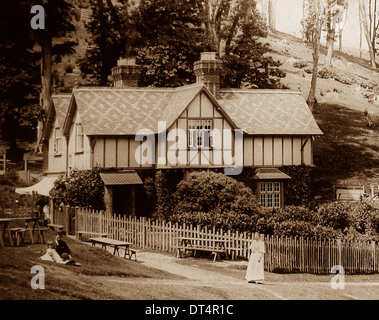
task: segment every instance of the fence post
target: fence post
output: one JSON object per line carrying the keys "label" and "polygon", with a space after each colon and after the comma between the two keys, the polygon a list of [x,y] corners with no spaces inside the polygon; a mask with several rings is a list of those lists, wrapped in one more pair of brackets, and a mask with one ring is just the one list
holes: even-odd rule
{"label": "fence post", "polygon": [[372,258],[372,272],[376,272],[376,257],[375,253],[376,249],[376,245],[374,240],[371,241]]}
{"label": "fence post", "polygon": [[342,252],[341,243],[341,239],[337,239],[338,256],[338,265],[342,266],[340,265],[342,265]]}
{"label": "fence post", "polygon": [[70,217],[69,213],[70,207],[68,204],[65,208],[65,215],[64,226],[65,224],[64,228],[67,236],[69,234],[69,230],[70,220],[69,222]]}

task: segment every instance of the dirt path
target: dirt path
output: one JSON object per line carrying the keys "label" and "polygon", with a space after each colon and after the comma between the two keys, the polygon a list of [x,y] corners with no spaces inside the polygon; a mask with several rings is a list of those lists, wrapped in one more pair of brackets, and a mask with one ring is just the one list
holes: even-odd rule
{"label": "dirt path", "polygon": [[210,259],[202,258],[190,258],[177,259],[173,255],[153,252],[141,251],[138,255],[138,262],[147,266],[163,270],[179,276],[178,279],[172,280],[129,278],[106,277],[101,280],[103,284],[111,287],[115,291],[122,295],[124,287],[137,288],[150,295],[142,299],[163,299],[226,300],[333,300],[342,300],[379,299],[379,275],[344,275],[345,289],[332,289],[331,282],[334,275],[288,274],[265,273],[265,281],[263,285],[250,284],[244,279],[247,261],[220,261],[214,262]]}

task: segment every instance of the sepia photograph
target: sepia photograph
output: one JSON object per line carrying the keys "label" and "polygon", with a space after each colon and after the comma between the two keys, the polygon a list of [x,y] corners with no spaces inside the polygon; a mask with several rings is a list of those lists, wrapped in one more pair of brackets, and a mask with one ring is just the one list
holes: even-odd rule
{"label": "sepia photograph", "polygon": [[125,301],[125,305],[114,305],[141,318],[183,319],[205,317],[239,319],[258,301],[278,301],[379,300],[379,0],[6,0],[0,6],[0,301],[90,300]]}

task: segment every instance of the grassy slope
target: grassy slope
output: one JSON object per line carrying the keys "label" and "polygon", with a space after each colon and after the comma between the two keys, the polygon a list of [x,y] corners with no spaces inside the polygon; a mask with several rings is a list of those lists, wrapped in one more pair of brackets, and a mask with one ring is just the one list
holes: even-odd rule
{"label": "grassy slope", "polygon": [[[379,83],[379,73],[370,69],[368,62],[343,54],[335,53],[334,60],[334,69],[347,75],[357,82],[347,85],[332,79],[318,79],[316,95],[318,102],[313,112],[314,116],[325,136],[316,138],[314,145],[314,163],[316,167],[314,182],[315,195],[319,195],[329,199],[332,195],[332,186],[336,184],[345,185],[364,185],[368,192],[370,183],[379,183],[379,125],[375,129],[369,128],[364,117],[364,111],[367,110],[370,114],[379,116],[379,105],[377,101],[371,103],[358,92],[359,84]],[[287,35],[271,34],[267,40],[271,45],[273,57],[282,62],[282,68],[287,74],[283,81],[290,89],[297,90],[299,85],[305,99],[308,97],[311,79],[311,75],[304,72],[300,69],[293,66],[294,59],[306,61],[308,67],[312,67],[312,50],[298,39]],[[321,49],[320,66],[322,68],[326,51]]]}
{"label": "grassy slope", "polygon": [[[139,299],[150,295],[146,292],[142,292],[134,287],[126,288],[122,293],[113,291],[101,281],[101,276],[124,278],[136,277],[143,278],[166,279],[174,279],[179,277],[159,270],[147,267],[135,261],[117,257],[98,247],[93,247],[65,237],[75,260],[81,263],[81,267],[61,265],[41,260],[38,258],[45,253],[46,244],[38,244],[15,247],[6,246],[0,249],[0,299],[19,300],[42,300],[46,299],[53,300],[57,299],[70,300],[83,299],[87,300],[98,299]],[[33,265],[42,265],[45,270],[45,290],[32,290],[30,283],[33,276],[30,271]],[[48,238],[53,239],[54,233],[49,231]]]}

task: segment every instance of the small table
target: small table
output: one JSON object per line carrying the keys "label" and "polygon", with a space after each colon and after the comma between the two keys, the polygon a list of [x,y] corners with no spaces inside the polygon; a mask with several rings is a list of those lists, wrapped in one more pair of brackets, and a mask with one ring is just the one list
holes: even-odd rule
{"label": "small table", "polygon": [[13,246],[13,240],[12,242],[11,232],[9,227],[9,223],[13,221],[13,219],[9,218],[0,218],[0,225],[4,226],[3,227],[3,232],[1,233],[0,231],[0,238],[1,246],[3,247],[5,246],[4,239],[6,232],[8,233],[8,237],[10,241],[11,246]]}
{"label": "small table", "polygon": [[114,247],[114,251],[113,254],[115,255],[117,251],[118,257],[119,255],[119,249],[120,247],[124,247],[125,251],[124,258],[128,255],[130,256],[130,252],[129,251],[132,244],[131,242],[128,242],[111,239],[102,237],[97,237],[99,238],[91,238],[89,239],[92,244],[92,246],[95,246],[95,244],[101,244],[105,250],[107,245]]}

